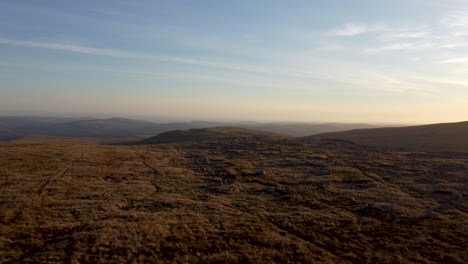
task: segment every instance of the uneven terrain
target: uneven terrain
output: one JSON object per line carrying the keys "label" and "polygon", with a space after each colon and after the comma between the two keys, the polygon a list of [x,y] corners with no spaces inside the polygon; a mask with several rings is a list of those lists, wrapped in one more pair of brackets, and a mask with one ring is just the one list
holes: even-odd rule
{"label": "uneven terrain", "polygon": [[409,152],[364,148],[344,141],[326,140],[297,141],[293,139],[243,138],[233,137],[216,140],[183,142],[149,145],[117,146],[67,144],[0,144],[0,263],[468,263],[468,190],[467,186],[468,154]]}
{"label": "uneven terrain", "polygon": [[361,145],[396,148],[410,150],[421,151],[444,152],[468,152],[468,140],[465,139],[468,134],[468,122],[459,122],[455,123],[448,123],[401,127],[374,128],[368,129],[357,129],[340,132],[330,132],[306,137],[306,138],[337,139],[350,141]]}
{"label": "uneven terrain", "polygon": [[105,119],[87,118],[72,118],[38,117],[6,116],[0,116],[0,142],[14,140],[21,137],[42,135],[47,136],[70,137],[85,137],[104,138],[148,137],[165,132],[176,130],[233,126],[241,128],[258,130],[273,133],[279,133],[294,136],[307,136],[327,132],[343,131],[352,129],[377,127],[378,126],[368,124],[324,123],[300,123],[282,122],[270,123],[248,122],[220,122],[200,121],[180,122],[158,123],[147,121],[124,118],[109,118]]}
{"label": "uneven terrain", "polygon": [[271,133],[248,129],[233,127],[215,127],[213,128],[194,129],[182,130],[177,130],[165,132],[138,142],[138,144],[156,144],[167,143],[192,142],[229,140],[232,138],[239,140],[268,140],[289,139],[293,139],[293,137],[281,134]]}

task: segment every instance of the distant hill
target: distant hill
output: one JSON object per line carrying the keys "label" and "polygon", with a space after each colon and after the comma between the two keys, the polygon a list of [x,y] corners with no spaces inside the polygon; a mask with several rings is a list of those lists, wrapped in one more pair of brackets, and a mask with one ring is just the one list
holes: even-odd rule
{"label": "distant hill", "polygon": [[24,136],[36,134],[40,133],[46,128],[57,124],[71,122],[76,121],[81,119],[77,118],[68,118],[46,117],[40,117],[18,116],[0,116],[0,141],[5,140],[9,140]]}
{"label": "distant hill", "polygon": [[376,128],[381,126],[367,124],[363,124],[355,123],[357,124],[337,123],[294,123],[279,122],[275,123],[252,123],[244,124],[240,123],[233,126],[239,127],[269,132],[284,134],[299,137],[313,135],[328,132],[336,132],[349,130],[353,129]]}
{"label": "distant hill", "polygon": [[71,122],[74,121],[83,120],[83,118],[69,118],[47,117],[39,117],[17,116],[0,116],[0,129],[23,129],[40,128],[61,123]]}
{"label": "distant hill", "polygon": [[107,119],[102,119],[82,120],[73,122],[58,124],[47,128],[44,134],[47,135],[82,137],[126,137],[139,136],[146,137],[157,134],[173,130],[196,128],[200,128],[218,125],[220,123],[208,122],[186,122],[174,123],[160,124],[152,122],[122,118],[111,118]]}
{"label": "distant hill", "polygon": [[195,122],[179,122],[160,124],[152,122],[122,118],[93,119],[34,117],[0,117],[0,141],[5,140],[11,140],[22,137],[36,135],[56,136],[67,137],[99,137],[103,138],[112,137],[132,137],[139,136],[142,138],[168,131],[182,129],[198,128],[218,126],[222,123],[197,121]]}
{"label": "distant hill", "polygon": [[165,132],[150,138],[140,141],[139,144],[156,144],[180,142],[195,142],[207,140],[219,140],[235,138],[264,139],[274,140],[283,139],[288,139],[293,137],[281,134],[259,131],[248,129],[233,127],[214,127],[214,128],[179,130]]}
{"label": "distant hill", "polygon": [[446,123],[416,126],[402,127],[383,128],[367,129],[359,129],[342,132],[330,133],[324,133],[304,138],[338,139],[347,140],[365,146],[373,146],[397,148],[421,151],[448,152],[468,152],[468,142],[467,138],[468,132],[468,122],[459,122],[457,123]]}
{"label": "distant hill", "polygon": [[139,134],[151,134],[158,130],[158,124],[150,122],[121,118],[110,118],[108,119],[101,119],[83,120],[53,125],[42,129],[42,134],[60,136],[90,137],[122,137]]}
{"label": "distant hill", "polygon": [[66,118],[44,117],[0,117],[0,141],[13,140],[22,137],[36,135],[71,137],[139,137],[143,138],[169,131],[176,130],[183,130],[197,128],[224,127],[236,127],[295,136],[304,136],[313,135],[325,132],[331,132],[342,131],[359,128],[372,128],[377,126],[366,124],[321,123],[299,123],[279,122],[271,123],[249,122],[209,122],[203,121],[160,123],[122,118],[95,119],[91,118]]}

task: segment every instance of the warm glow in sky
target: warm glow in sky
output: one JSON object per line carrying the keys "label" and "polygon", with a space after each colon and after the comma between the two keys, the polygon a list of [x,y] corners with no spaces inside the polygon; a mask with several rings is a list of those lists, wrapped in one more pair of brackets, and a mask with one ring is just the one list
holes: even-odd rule
{"label": "warm glow in sky", "polygon": [[194,120],[256,120],[341,122],[373,122],[426,123],[468,120],[468,1],[462,0],[317,0],[271,0],[129,1],[104,0],[100,1],[41,1],[1,0],[0,5],[0,115],[120,116]]}

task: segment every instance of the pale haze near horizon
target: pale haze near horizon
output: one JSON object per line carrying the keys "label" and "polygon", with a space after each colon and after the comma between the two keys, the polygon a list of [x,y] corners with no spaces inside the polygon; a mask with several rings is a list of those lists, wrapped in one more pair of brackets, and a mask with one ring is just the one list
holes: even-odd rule
{"label": "pale haze near horizon", "polygon": [[0,94],[0,115],[99,116],[114,116],[198,120],[230,120],[334,122],[368,122],[427,123],[465,121],[468,117],[468,1],[401,0],[391,1],[181,1],[38,1],[0,0]]}

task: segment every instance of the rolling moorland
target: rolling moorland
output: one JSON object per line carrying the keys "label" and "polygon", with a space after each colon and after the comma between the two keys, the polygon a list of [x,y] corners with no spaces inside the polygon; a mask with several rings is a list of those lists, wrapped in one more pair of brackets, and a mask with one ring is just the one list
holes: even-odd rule
{"label": "rolling moorland", "polygon": [[465,139],[468,134],[468,122],[459,122],[457,123],[449,123],[402,127],[377,128],[373,129],[358,129],[341,132],[332,132],[315,135],[306,138],[339,139],[350,141],[360,145],[406,149],[420,151],[449,152],[468,152],[468,140]]}
{"label": "rolling moorland", "polygon": [[46,136],[76,137],[113,138],[123,137],[127,139],[132,137],[135,141],[169,131],[197,128],[204,128],[226,126],[243,128],[269,132],[286,134],[292,136],[307,136],[327,132],[334,132],[362,128],[373,128],[377,125],[361,124],[323,123],[280,123],[236,122],[229,123],[200,121],[186,122],[156,123],[153,122],[121,118],[96,119],[92,118],[66,118],[44,117],[0,117],[0,141],[14,140],[26,136],[35,136],[39,135]]}
{"label": "rolling moorland", "polygon": [[449,153],[414,151],[362,146],[344,140],[294,137],[245,129],[225,127],[166,132],[131,145],[101,145],[85,138],[69,141],[65,138],[42,137],[0,145],[0,263],[468,263],[468,192],[467,184],[468,166],[468,152]]}

